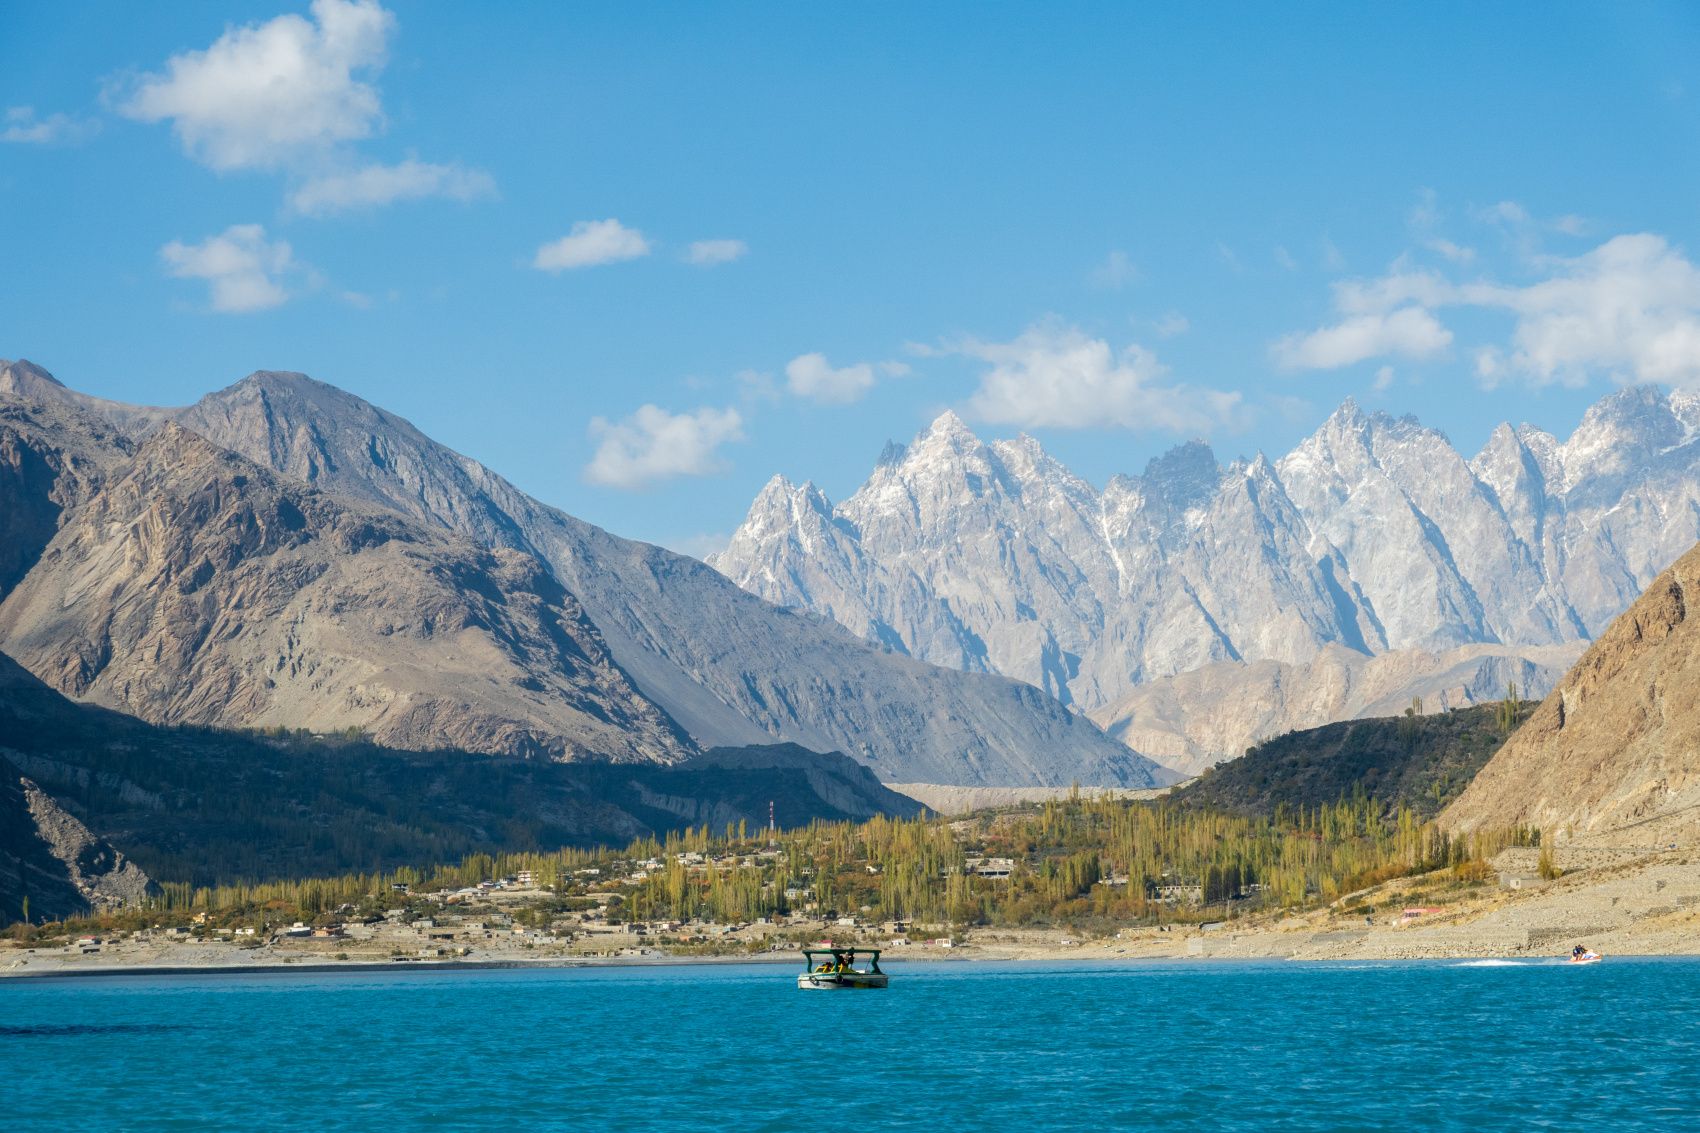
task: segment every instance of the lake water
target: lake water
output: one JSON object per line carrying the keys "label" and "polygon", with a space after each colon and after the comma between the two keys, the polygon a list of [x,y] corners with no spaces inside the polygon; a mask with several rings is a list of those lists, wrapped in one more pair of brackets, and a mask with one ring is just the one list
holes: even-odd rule
{"label": "lake water", "polygon": [[1559,1130],[1700,1129],[1700,962],[1612,960],[1585,969],[1560,965],[1127,963],[1111,965],[893,964],[890,990],[831,994],[796,991],[792,967],[770,965],[429,973],[305,974],[0,981],[0,1129],[337,1129],[869,1131],[896,1130]]}

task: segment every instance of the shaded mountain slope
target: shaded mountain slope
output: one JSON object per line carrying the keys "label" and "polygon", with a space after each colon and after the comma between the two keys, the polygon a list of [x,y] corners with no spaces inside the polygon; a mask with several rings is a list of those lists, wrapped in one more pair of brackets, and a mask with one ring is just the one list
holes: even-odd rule
{"label": "shaded mountain slope", "polygon": [[[1360,795],[1379,802],[1386,814],[1408,806],[1421,821],[1434,817],[1445,804],[1460,794],[1506,740],[1508,734],[1499,703],[1431,715],[1357,720],[1289,733],[1257,745],[1239,758],[1216,768],[1168,797],[1177,804],[1249,816],[1272,816],[1279,810],[1314,809]],[[1524,701],[1516,716],[1517,725],[1528,719],[1536,704]]]}
{"label": "shaded mountain slope", "polygon": [[[704,823],[765,825],[770,801],[782,826],[803,825],[813,820],[913,814],[919,805],[882,787],[866,768],[839,754],[818,755],[793,747],[712,750],[676,765],[553,762],[455,752],[400,752],[363,741],[155,726],[114,711],[67,701],[0,653],[0,759],[21,769],[67,813],[139,862],[154,878],[202,883],[329,874],[450,860],[472,853],[616,843]],[[0,910],[18,895],[6,886],[4,851],[0,849]],[[19,827],[8,822],[0,828],[10,838]]]}
{"label": "shaded mountain slope", "polygon": [[1649,845],[1675,840],[1691,846],[1700,840],[1700,619],[1693,616],[1700,593],[1700,547],[1694,547],[1658,576],[1640,597],[1604,631],[1536,711],[1526,727],[1496,755],[1460,799],[1443,814],[1443,822],[1463,830],[1526,823],[1565,837],[1593,836]]}

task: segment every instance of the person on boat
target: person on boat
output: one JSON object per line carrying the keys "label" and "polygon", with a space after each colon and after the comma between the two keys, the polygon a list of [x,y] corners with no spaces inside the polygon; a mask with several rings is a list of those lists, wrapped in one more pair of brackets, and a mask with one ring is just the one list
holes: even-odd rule
{"label": "person on boat", "polygon": [[1573,949],[1571,954],[1572,960],[1579,960],[1585,955],[1587,951],[1584,946],[1578,944]]}

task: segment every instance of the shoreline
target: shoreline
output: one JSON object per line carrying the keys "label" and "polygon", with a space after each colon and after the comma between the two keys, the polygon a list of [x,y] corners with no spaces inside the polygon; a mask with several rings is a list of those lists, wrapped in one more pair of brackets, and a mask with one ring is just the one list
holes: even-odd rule
{"label": "shoreline", "polygon": [[[198,977],[224,978],[245,976],[389,974],[415,972],[448,975],[497,971],[671,968],[745,966],[782,967],[782,961],[746,956],[716,957],[602,958],[555,958],[539,960],[453,961],[414,963],[392,961],[313,963],[283,961],[238,965],[112,965],[5,973],[0,980],[36,981]],[[1291,964],[1329,966],[1344,964],[1551,967],[1569,966],[1563,954],[1526,954],[1518,956],[1487,956],[1464,954],[1393,957],[1302,956],[1290,955],[1069,954],[1060,952],[1040,955],[997,955],[907,958],[899,963],[1040,965],[1063,963],[1099,965],[1139,964],[1189,965]],[[1625,952],[1607,956],[1605,960],[1637,961],[1700,961],[1700,950],[1682,952]]]}
{"label": "shoreline", "polygon": [[[1543,961],[1560,959],[1579,943],[1607,957],[1700,957],[1700,855],[1675,849],[1598,844],[1565,846],[1556,854],[1562,875],[1547,882],[1534,877],[1537,850],[1508,848],[1494,861],[1502,883],[1463,882],[1442,871],[1393,880],[1311,909],[1250,913],[1210,923],[1131,927],[1100,926],[1092,933],[1059,926],[971,927],[951,949],[858,936],[838,939],[841,945],[883,949],[887,963],[1208,960],[1276,961]],[[313,948],[272,942],[257,947],[218,942],[111,942],[94,955],[70,947],[0,949],[0,980],[286,972],[331,973],[664,967],[737,964],[799,965],[799,949],[672,955],[656,950],[595,955],[477,942],[472,956],[378,954],[387,937]],[[418,933],[401,941],[409,947],[430,942]]]}

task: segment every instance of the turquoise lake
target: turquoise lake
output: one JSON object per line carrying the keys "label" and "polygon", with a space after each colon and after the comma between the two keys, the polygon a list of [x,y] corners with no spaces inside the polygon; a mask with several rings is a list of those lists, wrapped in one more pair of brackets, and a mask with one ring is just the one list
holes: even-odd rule
{"label": "turquoise lake", "polygon": [[287,1129],[654,1130],[1561,1130],[1700,1129],[1700,961],[1611,960],[1599,965],[1125,963],[1084,965],[966,963],[894,964],[886,992],[801,993],[790,966],[762,965],[500,971],[101,978],[0,981],[0,1128],[18,1130]]}

